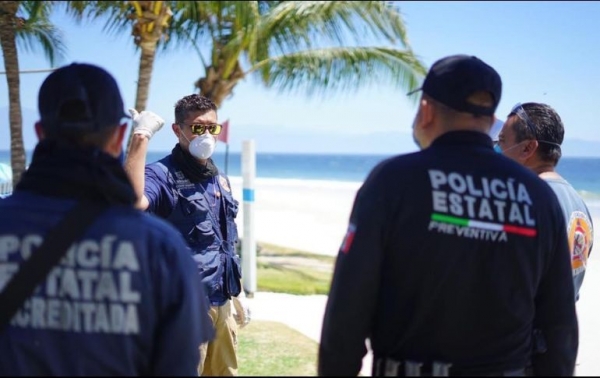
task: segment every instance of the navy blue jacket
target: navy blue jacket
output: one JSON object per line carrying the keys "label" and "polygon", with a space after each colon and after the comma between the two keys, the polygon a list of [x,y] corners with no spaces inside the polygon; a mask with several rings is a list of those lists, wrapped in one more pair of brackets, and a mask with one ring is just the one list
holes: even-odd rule
{"label": "navy blue jacket", "polygon": [[0,336],[0,375],[166,375],[195,376],[199,359],[198,346],[212,338],[214,332],[208,314],[208,301],[182,237],[177,230],[162,220],[135,209],[133,190],[118,160],[97,151],[78,151],[46,144],[36,149],[32,163],[13,195],[0,202],[0,287],[3,287],[22,261],[35,251],[47,232],[69,211],[77,199],[108,201],[111,205],[70,249],[65,257],[25,303],[6,330]]}
{"label": "navy blue jacket", "polygon": [[[491,140],[486,134],[465,131],[445,133],[423,151],[391,158],[379,164],[370,174],[357,194],[351,215],[349,229],[338,255],[324,318],[319,353],[318,371],[320,375],[357,375],[366,352],[365,340],[369,338],[375,359],[388,358],[400,361],[408,360],[430,364],[435,361],[451,363],[453,371],[465,374],[482,374],[532,366],[536,375],[568,375],[573,373],[578,344],[578,332],[568,246],[563,216],[555,195],[549,186],[528,169],[493,151]],[[532,355],[534,328],[541,329],[547,343],[547,352]]]}
{"label": "navy blue jacket", "polygon": [[[241,266],[239,257],[236,252],[238,236],[235,220],[238,210],[238,201],[232,197],[229,179],[221,173],[202,182],[192,183],[178,167],[170,154],[157,162],[147,165],[146,172],[145,194],[150,202],[149,211],[166,219],[178,229],[184,237],[202,278],[208,289],[210,300],[213,305],[220,305],[233,296],[237,296],[241,291]],[[211,208],[210,202],[216,202],[217,207]],[[219,193],[216,197],[213,192]]]}

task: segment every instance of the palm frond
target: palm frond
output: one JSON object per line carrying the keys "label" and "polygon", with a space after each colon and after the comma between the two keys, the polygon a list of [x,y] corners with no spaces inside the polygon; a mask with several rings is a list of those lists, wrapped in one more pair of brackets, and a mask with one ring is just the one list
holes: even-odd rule
{"label": "palm frond", "polygon": [[[204,65],[223,66],[223,76],[227,77],[232,71],[239,60],[240,55],[245,51],[255,38],[253,34],[249,32],[248,26],[256,25],[260,15],[259,5],[257,1],[194,1],[186,2],[180,1],[173,4],[175,14],[169,30],[171,38],[163,47],[165,49],[172,46],[179,47],[193,45],[196,51],[200,51],[199,46],[211,46],[211,56],[209,61],[200,56]],[[239,40],[240,45],[230,48],[229,42],[233,39]]]}
{"label": "palm frond", "polygon": [[[161,51],[166,51],[172,49],[187,48],[191,45],[196,51],[200,50],[199,46],[206,46],[211,43],[210,34],[207,24],[209,21],[210,14],[205,5],[209,2],[201,1],[172,1],[173,18],[166,31],[170,37],[161,46]],[[206,66],[205,60],[201,54],[199,54],[204,66]]]}
{"label": "palm frond", "polygon": [[55,2],[50,1],[46,2],[32,1],[22,1],[20,5],[18,16],[23,18],[23,23],[16,29],[17,44],[29,52],[36,52],[40,47],[52,66],[65,59],[67,49],[64,40],[63,32],[49,21],[51,9]]}
{"label": "palm frond", "polygon": [[[393,83],[406,90],[414,89],[426,70],[409,45],[404,24],[399,10],[382,1],[173,1],[172,6],[174,14],[169,30],[170,39],[162,46],[192,46],[201,58],[205,69],[211,66],[222,76],[219,80],[227,81],[230,73],[241,64],[265,85],[283,91],[306,91],[309,95],[320,91],[330,94],[359,88],[370,84]],[[379,47],[367,47],[376,40]],[[205,60],[202,52],[209,52]]]}
{"label": "palm frond", "polygon": [[[235,51],[244,50],[248,61],[251,65],[264,60],[273,55],[284,55],[298,51],[307,50],[318,47],[348,46],[353,44],[364,45],[370,39],[385,41],[394,46],[410,49],[406,35],[404,23],[398,10],[390,6],[384,1],[283,1],[279,2],[269,2],[268,6],[258,7],[259,13],[258,17],[246,18],[243,28],[235,30],[223,51],[224,55],[234,55]],[[237,6],[237,10],[244,12],[243,7]],[[260,2],[233,2],[237,3],[262,3]]]}
{"label": "palm frond", "polygon": [[79,23],[90,20],[96,20],[97,18],[104,17],[120,16],[126,13],[130,6],[127,1],[68,1],[63,3],[67,14],[73,16],[75,20]]}
{"label": "palm frond", "polygon": [[388,83],[396,86],[405,91],[415,89],[420,79],[425,75],[426,70],[411,50],[401,50],[384,47],[333,47],[335,48],[316,49],[288,54],[268,59],[256,65],[250,73],[260,71],[265,74],[259,76],[264,85],[270,88],[277,89],[281,92],[304,92],[310,96],[320,93],[326,95],[342,91],[347,92],[356,90],[362,87],[374,84]]}
{"label": "palm frond", "polygon": [[[246,1],[244,2],[235,2],[229,9],[229,13],[233,18],[228,35],[221,35],[221,39],[224,43],[222,57],[226,59],[223,73],[223,77],[227,78],[239,61],[240,55],[244,52],[251,54],[256,54],[260,45],[256,43],[259,36],[255,35],[255,27],[260,19],[259,5],[257,1]],[[231,41],[235,39],[240,41],[239,45],[232,46]]]}
{"label": "palm frond", "polygon": [[53,4],[57,2],[51,1],[22,1],[20,4],[20,12],[23,12],[25,17],[32,20],[48,20],[50,16],[50,12]]}
{"label": "palm frond", "polygon": [[107,20],[103,28],[106,32],[115,34],[126,33],[131,33],[132,21],[128,16],[133,13],[133,7],[126,4],[119,4],[121,5],[107,8],[98,8],[93,15],[94,18],[103,18]]}
{"label": "palm frond", "polygon": [[109,33],[125,33],[130,31],[132,21],[127,16],[132,12],[133,8],[129,1],[68,1],[65,5],[67,14],[71,15],[77,23],[81,24],[85,22],[96,22],[101,19],[105,22],[103,30]]}
{"label": "palm frond", "polygon": [[41,47],[45,55],[53,67],[65,59],[67,49],[64,43],[63,32],[50,23],[42,23],[26,25],[27,25],[17,31],[17,43],[27,51],[34,52]]}
{"label": "palm frond", "polygon": [[348,45],[352,41],[359,45],[363,45],[370,39],[385,40],[389,43],[407,48],[410,48],[406,34],[406,30],[401,15],[397,10],[386,5],[386,1],[286,1],[273,8],[263,19],[259,27],[261,35],[279,37],[273,41],[277,52],[284,54],[290,51],[290,45],[294,50],[299,37],[304,45],[311,45],[311,41],[320,41],[325,44],[332,43],[338,46]]}

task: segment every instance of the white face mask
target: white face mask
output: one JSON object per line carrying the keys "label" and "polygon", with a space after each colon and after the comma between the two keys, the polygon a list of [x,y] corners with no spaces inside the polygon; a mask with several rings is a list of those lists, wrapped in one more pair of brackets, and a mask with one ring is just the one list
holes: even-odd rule
{"label": "white face mask", "polygon": [[189,142],[189,151],[191,155],[199,159],[205,160],[212,156],[216,145],[216,141],[212,136],[208,134],[204,134],[200,136],[197,136],[190,141],[182,132],[183,137]]}

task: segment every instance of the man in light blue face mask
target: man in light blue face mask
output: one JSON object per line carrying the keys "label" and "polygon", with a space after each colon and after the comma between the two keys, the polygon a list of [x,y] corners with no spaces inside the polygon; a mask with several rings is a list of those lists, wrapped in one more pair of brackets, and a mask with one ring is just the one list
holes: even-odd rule
{"label": "man in light blue face mask", "polygon": [[175,226],[185,237],[203,283],[209,288],[210,315],[216,330],[215,339],[200,346],[200,361],[197,375],[216,376],[237,376],[237,328],[247,324],[250,319],[249,309],[243,301],[232,303],[232,299],[242,294],[240,259],[236,252],[238,236],[235,220],[238,210],[238,201],[233,198],[229,178],[218,169],[211,157],[216,147],[217,137],[223,129],[217,118],[217,108],[213,101],[196,93],[182,98],[175,104],[175,120],[171,128],[178,140],[171,154],[156,162],[145,166],[145,161],[148,143],[153,134],[160,128],[158,120],[163,121],[156,114],[146,111],[140,113],[130,108],[134,124],[134,135],[125,166],[138,196],[138,207],[165,219]]}
{"label": "man in light blue face mask", "polygon": [[507,148],[503,150],[500,144],[499,140],[495,140],[497,141],[494,141],[494,149],[497,153],[501,154],[505,154],[511,150],[512,150],[520,146],[524,142],[519,142],[519,143]]}
{"label": "man in light blue face mask", "polygon": [[499,135],[498,141],[495,145],[495,149],[533,171],[550,185],[556,194],[564,214],[571,253],[571,261],[575,293],[575,299],[579,300],[579,293],[582,284],[593,242],[593,227],[592,218],[586,205],[576,190],[562,177],[555,170],[561,156],[561,146],[564,136],[564,126],[560,117],[554,109],[546,104],[534,103],[516,104],[511,111]]}
{"label": "man in light blue face mask", "polygon": [[[494,142],[494,150],[499,153],[503,154],[523,164],[531,156],[531,152],[541,143],[555,146],[560,150],[560,144],[552,141],[540,140],[537,137],[536,127],[529,119],[526,112],[520,103],[514,106],[502,128],[499,130],[499,134],[497,138],[492,135]],[[520,133],[515,133],[513,125],[520,120],[524,124],[523,129],[519,129]]]}

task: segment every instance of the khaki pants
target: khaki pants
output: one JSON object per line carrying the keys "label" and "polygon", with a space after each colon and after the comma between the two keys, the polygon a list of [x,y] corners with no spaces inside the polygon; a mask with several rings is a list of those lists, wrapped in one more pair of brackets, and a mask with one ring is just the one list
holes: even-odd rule
{"label": "khaki pants", "polygon": [[200,345],[200,361],[198,367],[198,376],[238,376],[237,347],[237,325],[233,316],[231,300],[228,300],[223,306],[211,306],[209,314],[216,332],[214,339],[207,343]]}

